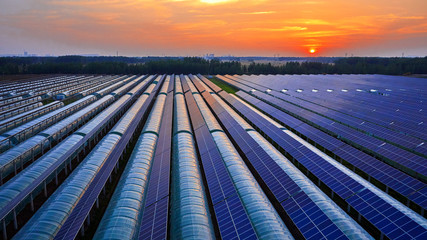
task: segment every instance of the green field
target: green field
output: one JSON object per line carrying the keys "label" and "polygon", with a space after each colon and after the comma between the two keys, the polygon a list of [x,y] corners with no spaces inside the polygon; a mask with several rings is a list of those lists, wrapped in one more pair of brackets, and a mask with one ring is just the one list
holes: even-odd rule
{"label": "green field", "polygon": [[239,90],[233,86],[230,85],[226,83],[215,77],[207,77],[207,78],[219,87],[225,91],[229,93],[233,94]]}

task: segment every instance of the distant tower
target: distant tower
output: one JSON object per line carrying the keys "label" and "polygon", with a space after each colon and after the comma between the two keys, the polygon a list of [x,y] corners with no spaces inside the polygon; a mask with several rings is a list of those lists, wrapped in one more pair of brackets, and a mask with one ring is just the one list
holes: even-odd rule
{"label": "distant tower", "polygon": [[24,56],[28,56],[28,52],[26,51],[24,51]]}

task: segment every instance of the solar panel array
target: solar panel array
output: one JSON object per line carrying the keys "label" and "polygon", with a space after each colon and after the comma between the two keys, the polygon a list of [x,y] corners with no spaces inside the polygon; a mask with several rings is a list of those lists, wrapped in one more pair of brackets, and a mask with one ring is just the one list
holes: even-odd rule
{"label": "solar panel array", "polygon": [[211,194],[211,199],[218,225],[221,237],[224,239],[234,239],[239,237],[250,239],[256,238],[255,232],[244,209],[243,205],[232,182],[232,180],[228,173],[225,165],[222,161],[220,153],[216,147],[215,143],[201,114],[192,95],[193,94],[189,89],[187,83],[184,82],[183,87],[190,116],[197,142],[198,148],[208,187]]}
{"label": "solar panel array", "polygon": [[[2,238],[72,239],[77,238],[170,239],[180,237],[202,239],[427,239],[427,134],[426,121],[427,83],[425,79],[379,75],[216,75],[216,79],[234,87],[238,91],[231,95],[202,75],[118,76],[59,76],[0,83],[1,126],[6,126],[0,140],[0,228]],[[43,98],[60,99],[47,107],[38,102]],[[74,103],[64,106],[60,98],[74,99]]]}
{"label": "solar panel array", "polygon": [[[153,163],[152,172],[149,179],[145,205],[143,213],[142,222],[139,232],[139,239],[166,239],[167,237],[168,214],[169,206],[169,198],[170,170],[171,144],[173,113],[173,91],[174,81],[170,81],[167,91],[166,103],[164,107],[162,120],[160,126],[159,137]],[[174,79],[173,75],[171,78]]]}
{"label": "solar panel array", "polygon": [[[387,144],[376,139],[369,139],[369,135],[364,135],[359,138],[364,142],[357,141],[354,143],[343,140],[343,133],[338,129],[330,126],[337,125],[337,122],[328,122],[325,128],[322,122],[325,118],[288,103],[267,93],[255,91],[256,92],[249,91],[250,94],[243,92],[236,93],[241,96],[289,127],[299,134],[311,139],[316,144],[321,146],[338,158],[343,160],[368,174],[368,178],[373,178],[381,182],[386,190],[392,189],[423,209],[426,209],[426,196],[427,190],[422,182],[424,181],[423,173],[411,171],[413,178],[406,174],[408,169],[402,169],[405,171],[399,171],[395,168],[402,170],[401,166],[382,155],[381,149],[376,149],[375,152],[369,151],[363,146],[370,145],[374,142],[383,147]],[[393,154],[400,153],[402,154],[394,159],[399,162],[409,159],[421,168],[425,167],[425,158],[416,155],[403,149],[396,150]],[[364,161],[360,161],[363,157]],[[372,154],[365,154],[367,152]]]}

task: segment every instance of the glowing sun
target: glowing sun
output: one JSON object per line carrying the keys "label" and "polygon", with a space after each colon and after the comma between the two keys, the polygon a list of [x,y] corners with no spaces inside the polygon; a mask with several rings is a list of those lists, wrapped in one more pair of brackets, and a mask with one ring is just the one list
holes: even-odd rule
{"label": "glowing sun", "polygon": [[308,51],[312,54],[316,52],[316,50],[315,49],[311,49]]}

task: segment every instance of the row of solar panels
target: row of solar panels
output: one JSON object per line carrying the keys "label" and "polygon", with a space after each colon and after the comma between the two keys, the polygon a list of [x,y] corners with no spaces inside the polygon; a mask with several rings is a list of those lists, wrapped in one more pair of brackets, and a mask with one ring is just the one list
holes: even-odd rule
{"label": "row of solar panels", "polygon": [[[14,91],[26,91],[41,87],[50,85],[55,82],[60,82],[68,78],[66,77],[68,76],[54,76],[50,77],[42,76],[44,77],[36,78],[32,78],[20,80],[16,80],[4,82],[3,81],[0,87],[0,92],[2,95],[9,92]],[[84,76],[80,76],[80,78],[84,78]],[[74,77],[76,76],[71,76]]]}
{"label": "row of solar panels", "polygon": [[[290,115],[311,125],[368,153],[383,160],[407,173],[420,179],[427,180],[426,147],[422,139],[413,138],[411,143],[407,141],[404,134],[397,132],[371,124],[370,127],[361,129],[354,121],[363,121],[367,126],[370,120],[364,119],[358,119],[350,115],[344,115],[336,110],[323,108],[315,103],[304,101],[300,99],[275,90],[265,91],[257,84],[253,84],[238,77],[232,77],[228,78],[219,76],[222,80],[232,83],[238,82],[246,88],[245,91],[257,97],[282,110]],[[247,87],[251,90],[246,91]],[[339,109],[340,106],[334,106]]]}
{"label": "row of solar panels", "polygon": [[[11,149],[29,146],[5,172],[16,175],[0,186],[0,217],[4,239],[8,237],[7,232],[14,228],[19,229],[15,239],[71,239],[76,237],[79,231],[84,234],[89,226],[97,228],[94,239],[164,239],[168,238],[187,239],[217,238],[228,239],[370,239],[374,238],[391,239],[406,238],[423,239],[427,237],[427,222],[423,216],[425,206],[424,183],[389,166],[301,120],[286,113],[284,109],[253,93],[260,91],[237,92],[238,97],[227,93],[202,76],[172,76],[141,77],[134,79],[118,90],[123,93],[103,97],[55,124],[44,132]],[[101,193],[118,168],[124,169],[101,220],[90,216],[100,201],[107,196]],[[48,196],[49,182],[56,182],[59,187],[51,186],[55,191],[22,228],[18,221],[20,210],[29,205],[34,209],[34,200],[41,192]],[[244,88],[248,86],[230,78],[221,78],[226,82]],[[348,149],[347,154],[330,154],[336,149]],[[378,164],[377,174],[364,164]],[[392,180],[390,185],[383,183],[380,173]],[[58,176],[65,172],[65,180],[61,185]],[[133,151],[126,157],[126,150],[134,143]],[[332,152],[327,149],[336,144]]]}
{"label": "row of solar panels", "polygon": [[[360,170],[366,173],[369,178],[375,179],[381,183],[387,192],[390,188],[405,198],[405,201],[414,201],[418,208],[422,208],[419,211],[423,214],[426,207],[426,190],[423,184],[421,185],[414,181],[418,177],[422,183],[425,178],[421,172],[408,170],[408,173],[412,173],[414,178],[408,178],[406,174],[395,169],[394,167],[398,168],[402,169],[401,165],[396,164],[396,162],[402,162],[409,159],[419,166],[424,167],[426,159],[420,156],[416,156],[410,153],[389,144],[381,143],[377,143],[378,148],[373,147],[370,152],[371,156],[363,153],[364,148],[362,147],[365,143],[370,144],[369,140],[378,141],[367,135],[363,135],[359,134],[359,138],[352,136],[348,137],[351,141],[342,141],[347,135],[335,127],[340,123],[330,121],[322,125],[322,117],[293,105],[291,105],[269,93],[248,91],[252,96],[240,91],[238,94],[257,106],[262,110],[283,123],[293,130],[298,134],[310,139],[332,156],[347,163]],[[393,148],[393,152],[387,152],[381,149],[385,147]],[[229,83],[234,84],[234,80],[229,79]],[[382,162],[383,161],[391,165],[392,167]],[[389,160],[394,158],[394,162]]]}
{"label": "row of solar panels", "polygon": [[[10,220],[14,213],[18,212],[29,202],[33,207],[33,196],[35,196],[41,191],[46,190],[46,184],[53,180],[57,181],[58,175],[61,171],[66,171],[71,170],[71,161],[82,154],[80,153],[92,148],[107,129],[112,127],[148,85],[152,78],[138,77],[131,77],[132,80],[110,94],[106,95],[70,116],[60,121],[44,131],[44,134],[33,137],[8,151],[2,154],[1,159],[8,162],[2,165],[4,174],[11,171],[10,167],[11,162],[19,162],[11,164],[20,166],[23,170],[0,187],[6,194],[1,194],[2,215],[5,221]],[[58,145],[39,158],[34,152],[39,151],[43,151],[42,147],[54,146],[56,142]],[[38,160],[27,168],[23,163],[31,159]],[[73,134],[61,142],[57,140],[67,136],[64,130]]]}
{"label": "row of solar panels", "polygon": [[[91,91],[85,90],[80,99],[60,108],[56,107],[51,107],[53,103],[45,107],[40,107],[36,109],[22,113],[18,119],[14,117],[3,121],[0,138],[0,152],[3,152],[28,138],[33,136],[53,124],[65,118],[103,96],[108,94],[114,90],[125,84],[136,76],[127,77],[129,76],[124,76],[122,77],[118,77],[119,81],[109,85],[99,90],[98,87],[92,89]],[[58,106],[57,103],[61,106],[63,104],[56,102],[54,106]],[[40,117],[39,118],[41,112],[47,113]]]}
{"label": "row of solar panels", "polygon": [[37,102],[41,101],[43,99],[40,97],[31,97],[23,99],[23,97],[11,97],[13,98],[9,98],[4,101],[0,108],[1,114],[2,115],[3,115],[7,112],[9,112],[15,110],[16,110],[22,106]]}
{"label": "row of solar panels", "polygon": [[45,97],[54,95],[62,91],[65,91],[74,86],[83,83],[95,77],[91,76],[59,76],[57,77],[43,78],[36,80],[28,79],[23,87],[22,84],[17,84],[10,87],[3,83],[0,86],[5,89],[2,93],[1,106],[12,103],[15,103],[15,105],[19,105],[21,100],[34,96],[38,96]]}
{"label": "row of solar panels", "polygon": [[[63,100],[68,97],[73,96],[77,99],[86,96],[109,86],[117,84],[127,76],[110,76],[84,77],[62,76],[62,81],[50,83],[53,78],[43,78],[49,83],[42,83],[45,85],[45,92],[38,92],[39,96],[27,95],[23,95],[17,98],[13,97],[6,99],[14,101],[1,105],[0,110],[0,134],[8,130],[19,126],[41,115],[63,106],[63,104],[57,101],[49,104],[44,105],[39,101],[50,98],[52,96],[45,94],[46,92],[53,93],[56,88],[67,90],[66,94],[62,94],[58,99]],[[29,86],[36,86],[42,84],[35,81],[28,81]],[[54,77],[55,80],[60,77]],[[19,89],[21,90],[25,92],[25,89]],[[75,82],[72,85],[71,82]],[[1,87],[4,83],[0,85]]]}
{"label": "row of solar panels", "polygon": [[[266,121],[259,118],[260,113],[251,115],[251,111],[244,111],[245,107],[239,103],[235,103],[235,109],[238,111],[249,120],[261,131],[269,137],[291,157],[300,166],[302,165],[304,170],[310,171],[309,175],[314,174],[319,185],[327,187],[332,197],[336,197],[337,193],[344,200],[352,198],[360,198],[359,203],[358,207],[367,209],[373,203],[367,202],[363,203],[364,199],[357,195],[361,194],[362,196],[364,191],[369,192],[368,190],[375,191],[375,189],[365,189],[363,185],[358,188],[355,184],[358,182],[362,182],[364,180],[356,178],[356,182],[348,178],[337,172],[332,172],[331,166],[329,166],[324,160],[329,158],[325,154],[323,162],[319,156],[313,155],[297,142],[286,136],[286,134],[279,134],[278,132],[283,127],[279,126],[272,126]],[[303,125],[308,125],[294,118],[264,102],[252,97],[252,99],[246,98],[252,104],[260,108],[260,109],[284,123],[297,127],[300,126],[304,129]],[[425,189],[425,184],[413,179],[409,183],[410,177],[398,171],[393,171],[400,173],[409,184],[419,183],[418,184],[414,191],[408,191],[412,194],[415,191]],[[320,146],[325,142],[322,138],[318,138],[321,132],[312,127],[310,135],[305,131],[306,134],[315,139],[313,143],[318,144],[318,140],[320,142]],[[380,218],[380,211],[376,210],[378,215],[375,215],[375,209],[371,209],[369,213],[369,217],[375,217],[384,221],[378,225],[379,230],[391,223],[385,223],[385,220]],[[420,204],[425,208],[425,202],[426,198],[425,195],[418,198]],[[338,146],[345,144],[335,139],[335,140],[329,140]],[[378,201],[374,201],[374,199],[370,199],[376,204],[383,204],[383,208],[385,203],[378,199]],[[364,217],[360,212],[357,217],[359,220]],[[329,162],[336,165],[336,161],[330,158]],[[357,207],[347,203],[346,208]],[[407,184],[401,184],[399,188],[405,188]],[[366,219],[374,225],[378,222],[373,222],[368,218]],[[244,93],[238,92],[238,95],[245,97]],[[354,158],[359,158],[359,154],[357,152]],[[388,169],[384,169],[383,175],[386,174]],[[424,214],[424,210],[418,208],[422,214]],[[254,88],[248,91],[254,94],[257,92],[250,91]],[[238,83],[236,82],[227,81],[230,83]],[[387,195],[383,197],[387,200]],[[337,180],[332,181],[333,177]],[[232,98],[229,102],[233,102]],[[352,189],[353,186],[357,189]],[[387,190],[388,186],[384,189]]]}
{"label": "row of solar panels", "polygon": [[[61,90],[65,91],[79,85],[84,85],[85,83],[89,83],[103,77],[101,76],[74,76],[69,76],[44,77],[39,79],[28,79],[22,83],[11,83],[13,84],[2,83],[0,86],[0,94],[4,98],[11,95],[23,95],[31,93],[34,95],[38,95],[43,94],[49,92],[59,93]],[[104,77],[109,77],[108,75]]]}
{"label": "row of solar panels", "polygon": [[[373,76],[378,78],[377,81],[372,81],[362,85],[354,85],[354,80],[367,78],[370,79],[371,75],[352,76],[310,76],[283,75],[281,76],[244,76],[243,81],[247,81],[260,87],[264,90],[270,89],[309,102],[313,102],[324,107],[339,110],[346,114],[361,118],[364,118],[376,124],[392,129],[417,136],[420,134],[425,134],[425,130],[417,134],[417,130],[425,129],[423,125],[427,117],[424,109],[426,94],[422,89],[422,80],[405,77],[387,76]],[[403,88],[401,88],[408,84],[412,84]],[[374,83],[378,84],[375,86],[371,85]],[[395,83],[392,86],[389,82]],[[395,82],[400,79],[400,83]],[[379,92],[387,94],[378,94]]]}
{"label": "row of solar panels", "polygon": [[[40,101],[44,99],[55,98],[53,99],[63,100],[71,96],[85,96],[89,94],[113,84],[127,76],[61,76],[59,77],[43,78],[39,80],[29,80],[24,84],[27,86],[19,86],[20,84],[13,85],[13,90],[9,90],[3,94],[2,98],[0,101],[0,119],[6,119],[21,113],[25,111],[40,107]],[[3,83],[0,86],[7,89],[7,84]]]}
{"label": "row of solar panels", "polygon": [[83,83],[78,84],[60,93],[56,94],[55,98],[58,99],[65,99],[71,96],[73,96],[77,94],[82,94],[80,95],[85,96],[90,92],[94,92],[94,89],[98,90],[111,85],[118,82],[127,76],[116,77],[118,76],[98,76],[96,77],[90,78],[86,81]]}

